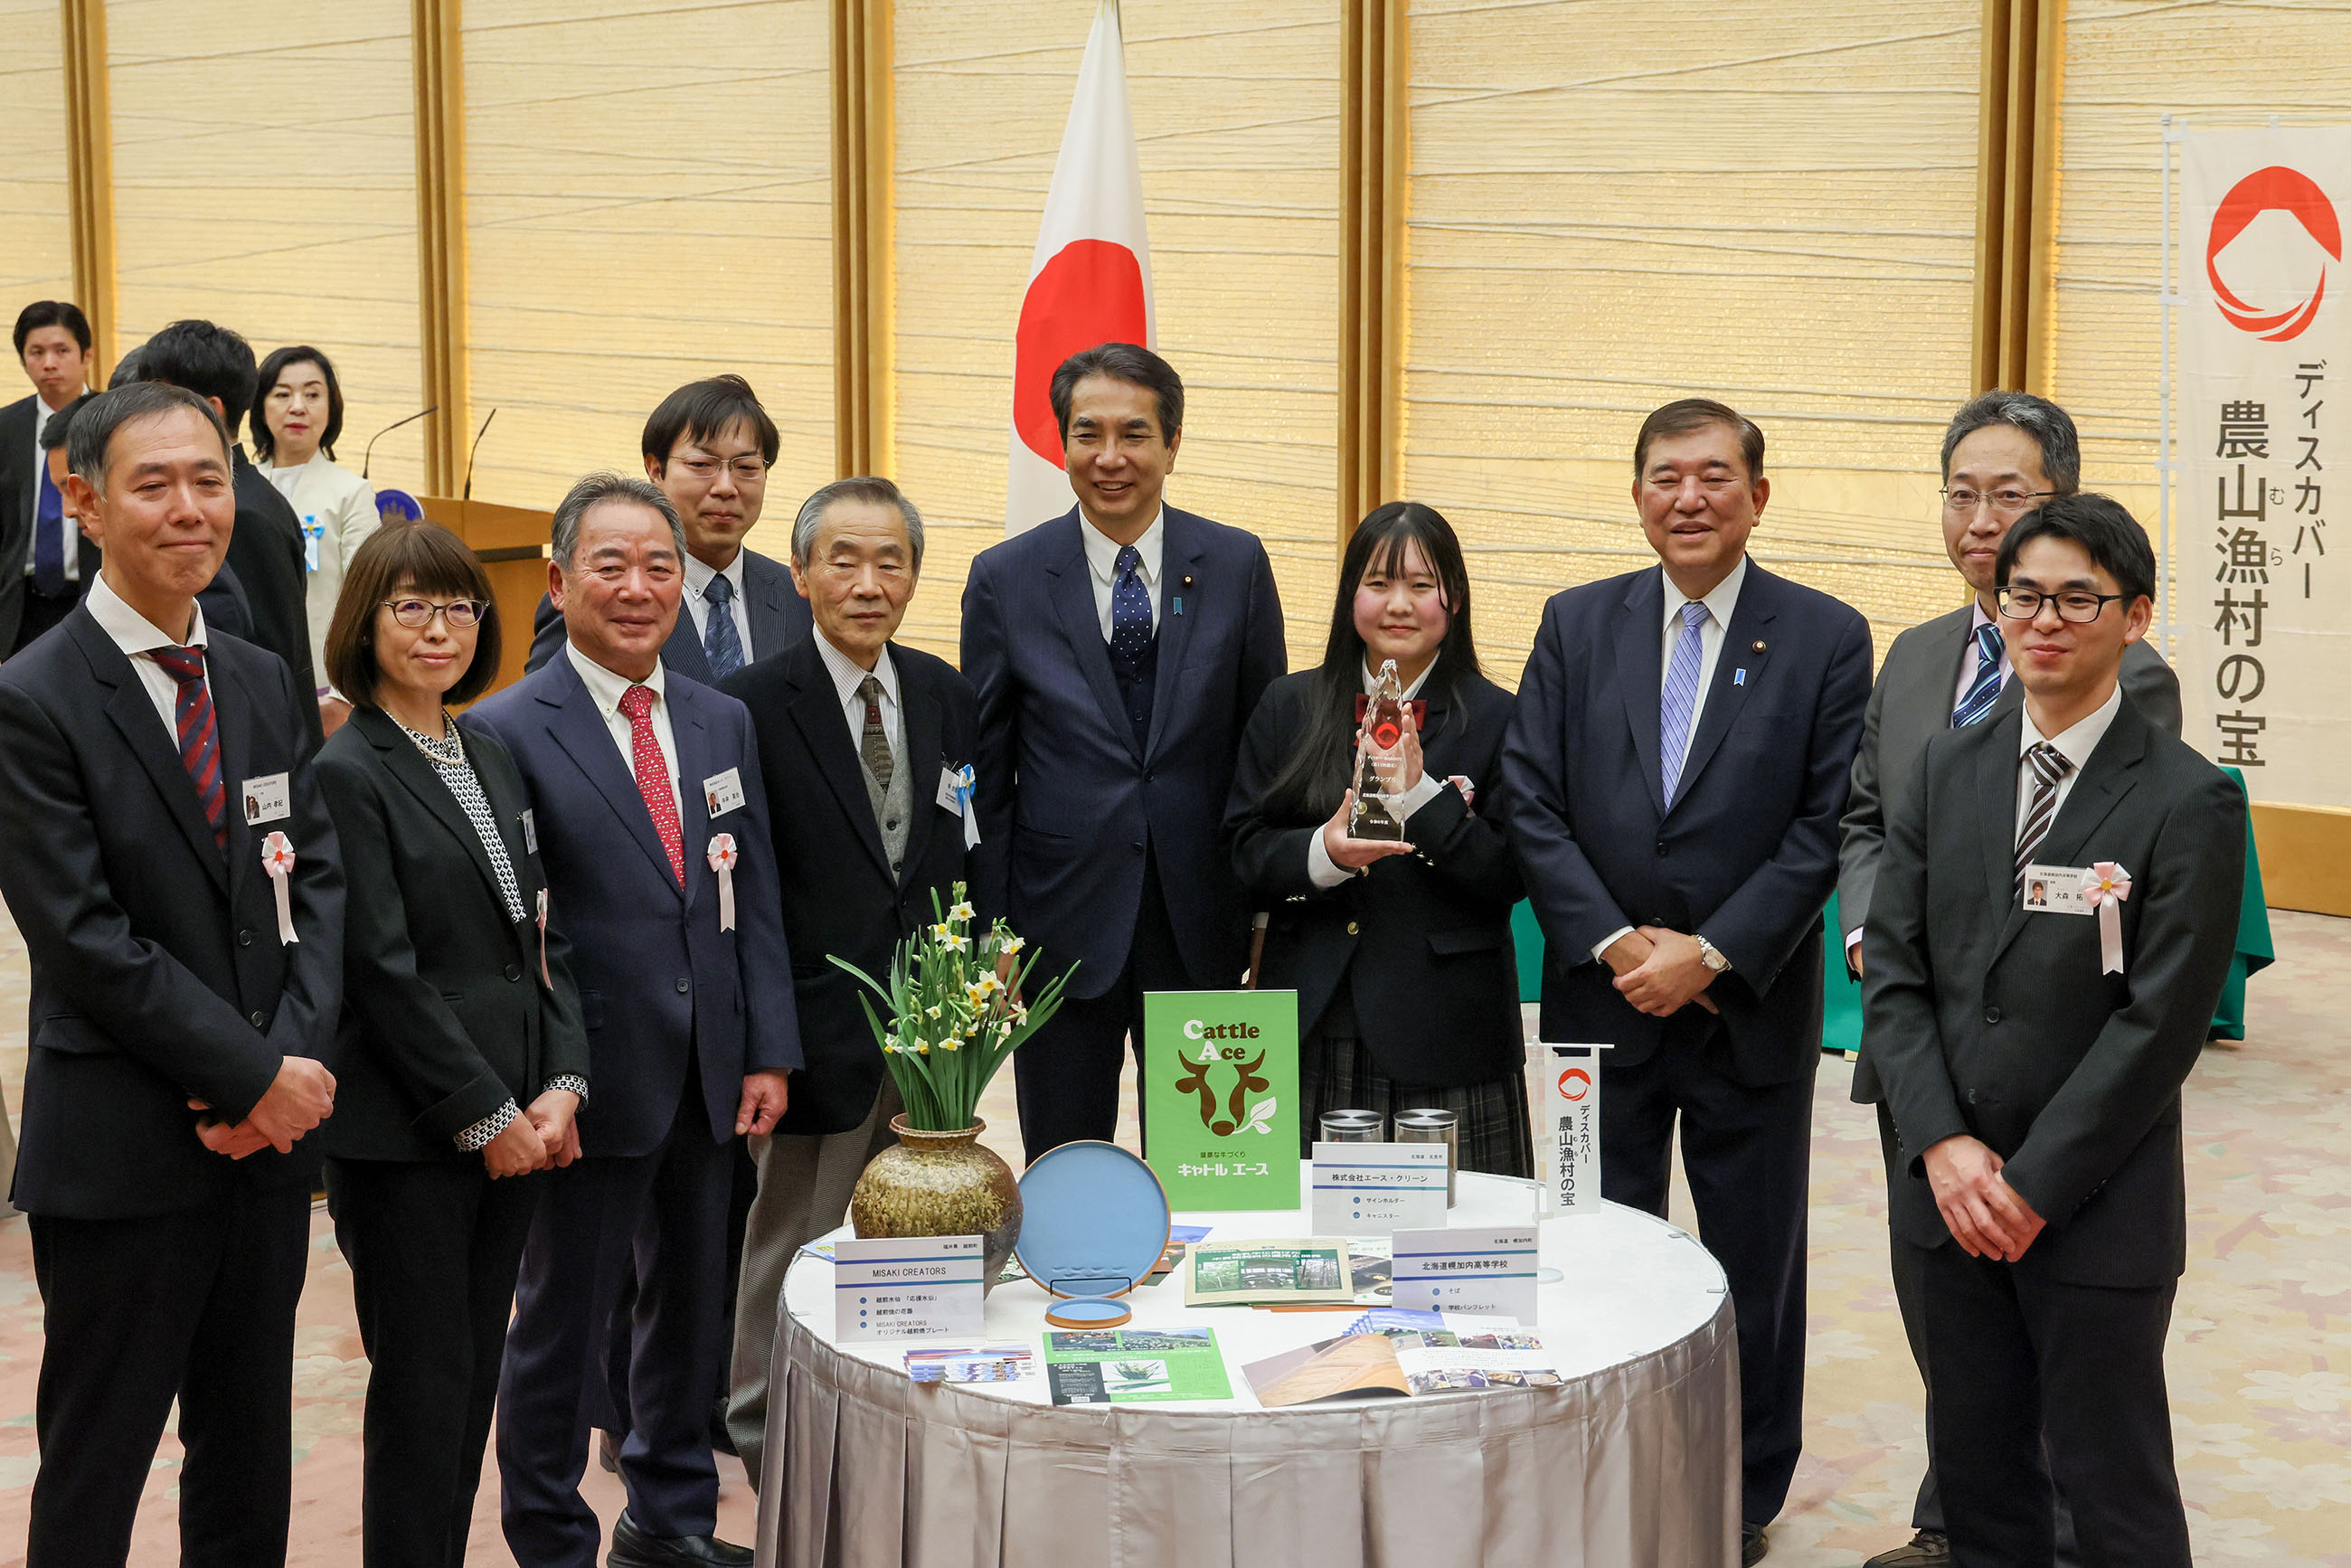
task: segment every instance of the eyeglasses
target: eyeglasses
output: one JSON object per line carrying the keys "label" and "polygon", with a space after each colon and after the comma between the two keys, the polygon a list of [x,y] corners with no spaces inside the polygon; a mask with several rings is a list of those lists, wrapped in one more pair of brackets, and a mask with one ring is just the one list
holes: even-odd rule
{"label": "eyeglasses", "polygon": [[1947,510],[1956,515],[1968,516],[1976,512],[1984,501],[1989,500],[1997,514],[2013,516],[2024,511],[2032,501],[2053,496],[2055,491],[2025,491],[2011,488],[1985,494],[1965,486],[1943,488],[1941,492]]}
{"label": "eyeglasses", "polygon": [[2063,622],[2085,625],[2098,620],[2106,602],[2126,601],[2129,595],[2104,595],[2085,591],[2068,590],[2053,595],[2031,589],[2001,587],[1997,591],[2000,612],[2006,618],[2025,622],[2036,619],[2045,602],[2054,604]]}
{"label": "eyeglasses", "polygon": [[726,464],[708,457],[684,457],[676,460],[678,465],[697,481],[707,483],[715,481],[722,470],[728,470],[738,486],[763,485],[768,470],[763,459],[755,456],[738,458]]}
{"label": "eyeglasses", "polygon": [[479,623],[488,606],[483,601],[468,599],[459,599],[442,604],[417,597],[382,601],[382,607],[392,612],[395,620],[402,626],[413,629],[421,629],[430,624],[436,614],[444,616],[448,626],[458,629],[468,628]]}

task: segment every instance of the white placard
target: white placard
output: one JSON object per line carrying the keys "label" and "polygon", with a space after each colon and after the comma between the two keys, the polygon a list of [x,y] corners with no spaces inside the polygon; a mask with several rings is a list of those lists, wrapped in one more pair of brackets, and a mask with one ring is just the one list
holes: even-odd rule
{"label": "white placard", "polygon": [[1539,1123],[1542,1134],[1539,1161],[1542,1175],[1541,1216],[1547,1217],[1595,1210],[1602,1203],[1600,1113],[1601,1081],[1598,1051],[1611,1048],[1605,1043],[1576,1045],[1538,1044],[1543,1109]]}
{"label": "white placard", "polygon": [[978,1236],[962,1237],[843,1239],[836,1243],[834,1254],[835,1340],[898,1340],[941,1336],[973,1336],[984,1333],[984,1240]]}
{"label": "white placard", "polygon": [[1396,1231],[1393,1248],[1393,1301],[1397,1308],[1508,1315],[1524,1325],[1536,1322],[1537,1233],[1531,1226],[1489,1228],[1442,1228]]}
{"label": "white placard", "polygon": [[1313,1146],[1311,1225],[1316,1235],[1344,1237],[1386,1236],[1400,1228],[1444,1228],[1447,1216],[1447,1147],[1444,1144],[1317,1143]]}

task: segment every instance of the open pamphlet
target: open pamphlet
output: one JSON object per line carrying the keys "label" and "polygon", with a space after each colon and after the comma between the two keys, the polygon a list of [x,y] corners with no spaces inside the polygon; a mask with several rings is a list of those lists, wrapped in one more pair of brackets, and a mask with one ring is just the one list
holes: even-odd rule
{"label": "open pamphlet", "polygon": [[1213,1330],[1186,1328],[1158,1330],[1123,1328],[1049,1333],[1045,1337],[1046,1372],[1053,1403],[1058,1406],[1226,1400],[1233,1395]]}
{"label": "open pamphlet", "polygon": [[1019,1381],[1033,1376],[1031,1346],[1024,1341],[963,1347],[907,1350],[904,1360],[910,1380],[916,1383],[934,1382],[973,1384]]}
{"label": "open pamphlet", "polygon": [[1466,1330],[1448,1326],[1440,1313],[1382,1308],[1363,1314],[1340,1336],[1247,1364],[1241,1369],[1261,1406],[1273,1407],[1358,1398],[1409,1396],[1489,1389],[1555,1386],[1562,1382],[1537,1334],[1484,1319]]}
{"label": "open pamphlet", "polygon": [[1348,1303],[1355,1299],[1348,1242],[1334,1239],[1280,1239],[1224,1242],[1202,1241],[1190,1247],[1184,1260],[1186,1306],[1277,1305],[1325,1302]]}

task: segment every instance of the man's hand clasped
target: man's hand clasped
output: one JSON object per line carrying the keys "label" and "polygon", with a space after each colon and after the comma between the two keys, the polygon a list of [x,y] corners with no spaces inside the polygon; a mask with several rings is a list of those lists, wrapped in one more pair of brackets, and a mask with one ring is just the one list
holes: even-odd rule
{"label": "man's hand clasped", "polygon": [[1972,1135],[1959,1134],[1942,1139],[1925,1150],[1923,1159],[1933,1197],[1951,1235],[1970,1256],[2015,1262],[2022,1258],[2046,1223],[2002,1176],[2003,1162],[1999,1155]]}
{"label": "man's hand clasped", "polygon": [[1603,953],[1603,959],[1614,973],[1614,985],[1636,1009],[1663,1018],[1693,1002],[1712,1013],[1719,1013],[1716,1003],[1704,994],[1716,974],[1703,962],[1696,936],[1656,926],[1643,926],[1621,937]]}
{"label": "man's hand clasped", "polygon": [[[286,1056],[273,1082],[243,1122],[232,1125],[214,1116],[199,1117],[196,1134],[209,1150],[239,1160],[266,1147],[290,1154],[294,1144],[332,1114],[336,1082],[324,1064],[306,1057]],[[211,1111],[208,1102],[192,1098],[187,1102],[191,1110]]]}

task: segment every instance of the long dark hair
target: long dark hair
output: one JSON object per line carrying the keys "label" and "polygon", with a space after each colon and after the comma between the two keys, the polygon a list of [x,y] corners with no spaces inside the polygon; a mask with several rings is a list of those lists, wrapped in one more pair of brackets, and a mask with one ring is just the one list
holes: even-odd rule
{"label": "long dark hair", "polygon": [[[1308,675],[1307,726],[1290,759],[1268,787],[1261,806],[1270,816],[1322,820],[1329,816],[1352,784],[1357,727],[1355,699],[1360,694],[1367,648],[1354,623],[1353,601],[1362,579],[1374,569],[1391,575],[1402,570],[1407,548],[1416,545],[1439,582],[1449,619],[1430,681],[1449,695],[1465,676],[1482,673],[1472,638],[1470,587],[1461,546],[1450,523],[1432,507],[1401,500],[1384,504],[1368,514],[1353,531],[1343,559],[1326,652],[1321,664]],[[1455,722],[1467,723],[1467,715],[1454,703]]]}
{"label": "long dark hair", "polygon": [[266,415],[268,397],[283,372],[290,366],[305,361],[318,364],[328,392],[328,415],[319,447],[330,463],[335,457],[335,444],[341,433],[345,410],[343,396],[333,363],[318,349],[304,344],[277,349],[260,364],[251,402],[250,437],[257,459],[265,464],[275,460],[275,436],[269,430]]}

